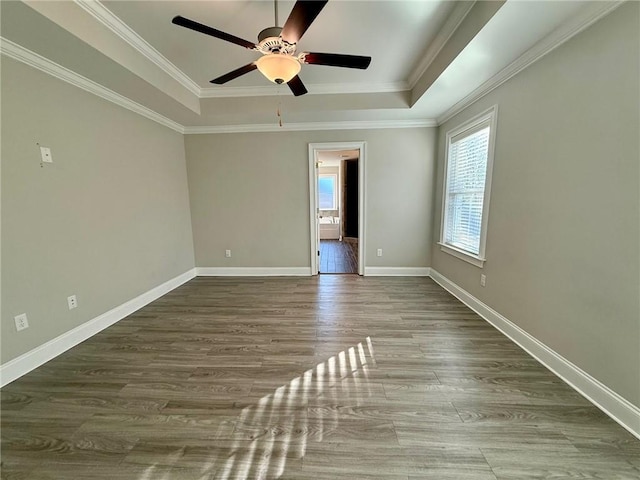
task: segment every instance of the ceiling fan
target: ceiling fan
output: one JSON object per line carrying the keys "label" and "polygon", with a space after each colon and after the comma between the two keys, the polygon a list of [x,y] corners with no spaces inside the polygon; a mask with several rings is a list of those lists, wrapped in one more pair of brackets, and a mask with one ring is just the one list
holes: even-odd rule
{"label": "ceiling fan", "polygon": [[309,64],[362,69],[366,69],[371,61],[371,57],[330,53],[305,52],[295,55],[298,42],[329,0],[297,0],[283,28],[278,26],[277,0],[274,0],[275,26],[266,28],[259,33],[257,44],[224,32],[181,16],[174,17],[171,23],[202,33],[260,52],[263,56],[257,60],[210,81],[215,84],[224,84],[257,69],[271,81],[278,84],[287,83],[293,94],[297,96],[306,94],[307,90],[298,75],[301,69],[301,64]]}

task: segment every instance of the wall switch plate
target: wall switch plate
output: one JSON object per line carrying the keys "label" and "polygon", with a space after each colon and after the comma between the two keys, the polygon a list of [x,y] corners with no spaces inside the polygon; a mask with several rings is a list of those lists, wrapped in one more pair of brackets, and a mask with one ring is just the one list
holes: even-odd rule
{"label": "wall switch plate", "polygon": [[226,258],[230,258],[231,256],[231,250],[227,249],[226,251],[225,249],[225,256]]}
{"label": "wall switch plate", "polygon": [[382,257],[383,253],[381,248],[378,248],[377,251],[377,257]]}
{"label": "wall switch plate", "polygon": [[28,321],[26,313],[24,313],[14,317],[16,327],[17,331],[20,331],[25,329],[29,327]]}
{"label": "wall switch plate", "polygon": [[51,150],[49,147],[45,147],[41,146],[40,148],[41,156],[41,161],[44,163],[53,163],[52,157]]}
{"label": "wall switch plate", "polygon": [[480,285],[483,287],[487,286],[486,285],[486,275],[482,274],[481,273],[480,281]]}
{"label": "wall switch plate", "polygon": [[77,300],[76,295],[72,295],[68,297],[67,296],[68,306],[69,310],[74,309],[77,307]]}

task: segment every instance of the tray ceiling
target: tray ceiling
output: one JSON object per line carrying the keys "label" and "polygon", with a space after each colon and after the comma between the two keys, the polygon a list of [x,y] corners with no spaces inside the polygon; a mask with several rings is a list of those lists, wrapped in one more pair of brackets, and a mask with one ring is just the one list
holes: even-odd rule
{"label": "tray ceiling", "polygon": [[[0,2],[4,54],[34,64],[50,61],[115,94],[190,132],[259,129],[276,123],[275,110],[280,103],[288,127],[300,129],[338,125],[351,128],[396,124],[400,126],[436,124],[462,104],[483,93],[616,7],[620,2],[466,1],[352,1],[330,0],[298,44],[298,50],[369,55],[373,59],[367,71],[303,64],[300,75],[310,94],[294,98],[286,87],[278,87],[255,71],[225,85],[212,85],[209,80],[259,58],[259,53],[171,24],[171,19],[179,14],[254,42],[259,31],[274,24],[273,3],[265,1],[76,1],[50,1]],[[278,2],[279,24],[283,24],[295,2]]]}

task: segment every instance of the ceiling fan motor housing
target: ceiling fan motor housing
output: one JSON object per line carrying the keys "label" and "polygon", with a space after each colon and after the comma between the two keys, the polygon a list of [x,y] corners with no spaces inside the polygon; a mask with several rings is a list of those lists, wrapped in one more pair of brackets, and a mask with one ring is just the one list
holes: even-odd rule
{"label": "ceiling fan motor housing", "polygon": [[278,38],[280,36],[282,29],[281,27],[277,27],[273,26],[275,27],[269,27],[262,30],[258,35],[258,39],[259,43],[261,43],[266,39],[270,37]]}
{"label": "ceiling fan motor housing", "polygon": [[293,55],[296,49],[296,43],[292,44],[286,41],[280,36],[282,29],[281,27],[267,27],[258,34],[258,39],[259,43],[257,44],[255,49],[263,54],[278,53]]}

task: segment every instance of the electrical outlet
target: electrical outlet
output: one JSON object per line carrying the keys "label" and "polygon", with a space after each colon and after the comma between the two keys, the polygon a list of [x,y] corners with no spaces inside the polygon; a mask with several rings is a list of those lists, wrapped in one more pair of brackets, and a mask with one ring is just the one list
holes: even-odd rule
{"label": "electrical outlet", "polygon": [[230,258],[231,256],[231,251],[232,250],[229,249],[225,250],[225,256],[226,258]]}
{"label": "electrical outlet", "polygon": [[381,248],[378,248],[377,251],[377,257],[381,257],[383,256],[383,252]]}
{"label": "electrical outlet", "polygon": [[69,310],[74,309],[78,306],[77,304],[77,300],[76,295],[72,295],[68,297],[67,296],[68,306]]}
{"label": "electrical outlet", "polygon": [[482,274],[481,273],[480,280],[480,284],[483,288],[484,287],[486,286],[486,275]]}
{"label": "electrical outlet", "polygon": [[52,157],[51,150],[50,148],[41,146],[40,148],[41,156],[41,161],[44,163],[53,163]]}
{"label": "electrical outlet", "polygon": [[25,329],[29,327],[28,321],[26,313],[24,313],[14,317],[16,327],[17,331],[20,331]]}

